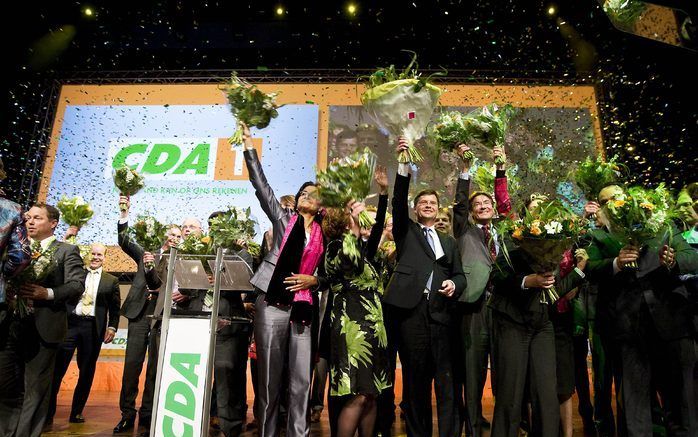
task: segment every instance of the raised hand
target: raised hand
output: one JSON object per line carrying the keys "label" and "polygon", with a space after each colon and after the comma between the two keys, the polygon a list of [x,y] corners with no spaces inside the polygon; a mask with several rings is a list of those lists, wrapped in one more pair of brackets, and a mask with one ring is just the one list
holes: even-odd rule
{"label": "raised hand", "polygon": [[536,274],[532,274],[525,277],[524,284],[524,288],[540,288],[547,289],[552,288],[555,282],[555,278],[552,272],[545,272],[547,273]]}
{"label": "raised hand", "polygon": [[243,142],[246,150],[253,150],[254,146],[252,141],[252,137],[249,128],[243,121],[239,122],[242,127],[243,131]]}
{"label": "raised hand", "polygon": [[404,137],[398,137],[398,143],[395,150],[396,150],[397,155],[398,154],[404,151],[407,151],[409,147],[408,142]]}
{"label": "raised hand", "polygon": [[661,264],[670,269],[674,267],[675,261],[675,250],[667,245],[664,245],[661,249],[659,255]]}
{"label": "raised hand", "polygon": [[506,162],[506,154],[503,146],[495,146],[493,149],[493,158],[495,163],[498,170],[504,170]]}
{"label": "raised hand", "polygon": [[377,165],[374,174],[374,179],[376,182],[380,189],[380,194],[388,194],[388,182],[387,169],[385,166]]}

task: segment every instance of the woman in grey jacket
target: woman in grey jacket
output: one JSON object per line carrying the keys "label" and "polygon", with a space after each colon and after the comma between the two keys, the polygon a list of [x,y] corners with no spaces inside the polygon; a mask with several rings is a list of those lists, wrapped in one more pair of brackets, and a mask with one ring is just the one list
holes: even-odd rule
{"label": "woman in grey jacket", "polygon": [[309,435],[308,403],[313,363],[311,326],[313,317],[313,307],[317,302],[316,292],[326,281],[315,273],[324,253],[324,240],[320,223],[322,218],[316,184],[312,182],[303,183],[296,197],[295,209],[282,207],[267,181],[254,148],[248,128],[244,126],[245,159],[251,182],[254,187],[261,206],[273,226],[273,240],[271,249],[259,266],[251,281],[259,293],[256,303],[255,336],[258,365],[258,394],[260,398],[258,405],[259,437],[274,437],[278,435],[278,415],[282,372],[284,362],[288,362],[288,415],[286,435],[290,437],[304,437]]}

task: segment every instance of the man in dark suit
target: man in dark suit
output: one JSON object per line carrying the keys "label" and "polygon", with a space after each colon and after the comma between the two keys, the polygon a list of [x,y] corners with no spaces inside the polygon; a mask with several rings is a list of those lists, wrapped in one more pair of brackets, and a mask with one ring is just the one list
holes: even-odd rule
{"label": "man in dark suit", "polygon": [[0,375],[0,387],[10,387],[7,381],[17,380],[24,374],[23,389],[21,380],[15,387],[20,391],[5,397],[16,396],[17,402],[13,409],[3,409],[0,419],[9,435],[24,436],[40,436],[46,416],[57,348],[65,337],[67,329],[66,304],[78,300],[84,289],[85,272],[78,247],[55,240],[54,232],[61,213],[52,206],[38,203],[27,212],[26,224],[34,259],[26,271],[28,276],[20,276],[21,283],[19,295],[29,306],[28,314],[20,319],[15,315],[4,351],[13,351],[15,354],[0,354],[0,368],[7,369],[6,359],[13,360],[15,364],[15,371]]}
{"label": "man in dark suit", "polygon": [[[497,165],[494,198],[491,193],[470,190],[470,174],[471,160],[463,160],[463,165],[456,189],[456,203],[453,208],[454,218],[453,229],[462,257],[463,270],[467,280],[467,287],[458,300],[460,307],[464,314],[461,324],[461,348],[457,373],[466,373],[460,376],[467,414],[463,414],[462,420],[469,419],[473,437],[481,436],[481,428],[490,425],[483,417],[481,401],[487,374],[488,358],[490,354],[492,321],[491,310],[485,303],[491,292],[490,273],[500,249],[500,242],[492,220],[496,211],[503,215],[510,212],[510,202],[507,189],[504,163]],[[494,152],[495,161],[498,155],[505,159],[504,149],[498,147]],[[460,155],[469,150],[468,146],[460,145]]]}
{"label": "man in dark suit", "polygon": [[78,303],[68,303],[68,333],[64,342],[59,346],[56,359],[47,423],[52,423],[56,408],[56,402],[61,383],[76,350],[79,373],[78,381],[74,391],[69,422],[82,424],[85,420],[82,413],[90,392],[102,342],[109,343],[113,340],[119,324],[120,295],[118,278],[102,270],[106,252],[106,246],[96,243],[91,246],[90,260],[85,285],[85,290]]}
{"label": "man in dark suit", "polygon": [[[417,221],[412,221],[409,216],[407,199],[410,179],[409,165],[400,163],[398,167],[393,200],[393,233],[397,248],[397,265],[387,288],[384,301],[394,312],[397,318],[398,334],[398,347],[402,364],[407,436],[429,437],[432,433],[431,404],[431,386],[434,381],[436,391],[439,435],[443,437],[460,436],[459,404],[456,397],[452,361],[453,333],[456,328],[456,300],[466,287],[466,280],[462,270],[458,248],[454,238],[437,232],[433,228],[439,205],[438,196],[433,190],[420,192],[414,199],[414,211]],[[408,144],[401,138],[397,150],[406,150]]]}
{"label": "man in dark suit", "polygon": [[[128,331],[126,352],[119,405],[121,410],[122,418],[114,429],[114,434],[130,431],[134,426],[136,414],[135,404],[138,393],[138,384],[146,354],[148,350],[148,360],[144,393],[139,414],[139,426],[149,428],[151,419],[153,386],[155,382],[157,369],[157,349],[155,345],[155,336],[150,334],[153,323],[151,317],[155,312],[159,289],[164,282],[159,276],[156,268],[145,268],[146,263],[156,263],[155,255],[144,251],[128,234],[128,211],[129,201],[125,196],[119,200],[127,205],[127,209],[121,212],[121,217],[118,224],[118,242],[123,251],[137,263],[137,270],[130,290],[121,308],[121,314],[128,319]],[[168,231],[165,247],[171,244],[177,245],[181,239],[181,233],[177,227],[171,227]]]}
{"label": "man in dark suit", "polygon": [[[593,250],[594,242],[590,256],[594,256],[596,280],[610,283],[608,290],[611,294],[610,319],[620,352],[622,368],[622,397],[628,436],[650,435],[652,431],[652,419],[651,404],[655,389],[660,393],[667,420],[667,434],[675,436],[696,436],[696,409],[693,388],[693,370],[696,359],[692,335],[692,314],[688,293],[679,275],[695,273],[698,269],[698,255],[677,231],[670,241],[663,234],[646,243],[643,247],[625,246],[615,255],[598,258],[603,251]],[[600,193],[600,203],[604,203],[605,191],[623,191],[618,187],[608,187]],[[631,261],[639,264],[637,269],[626,268]]]}

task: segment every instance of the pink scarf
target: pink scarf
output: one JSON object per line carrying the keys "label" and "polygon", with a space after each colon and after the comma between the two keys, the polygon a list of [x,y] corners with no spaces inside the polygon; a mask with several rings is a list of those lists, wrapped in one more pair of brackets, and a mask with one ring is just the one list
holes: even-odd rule
{"label": "pink scarf", "polygon": [[[324,246],[321,226],[315,221],[313,221],[310,236],[310,241],[305,247],[303,252],[298,274],[313,275],[320,261],[324,250]],[[293,302],[307,302],[313,305],[313,293],[308,289],[304,289],[294,293]],[[298,214],[294,214],[290,219],[286,227],[280,248],[279,253],[283,250],[289,235],[295,224],[299,216]]]}

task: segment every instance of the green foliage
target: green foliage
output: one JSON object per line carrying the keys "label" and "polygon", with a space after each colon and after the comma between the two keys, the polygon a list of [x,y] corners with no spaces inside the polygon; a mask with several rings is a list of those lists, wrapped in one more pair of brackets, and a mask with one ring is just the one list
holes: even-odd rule
{"label": "green foliage", "polygon": [[238,123],[238,128],[233,136],[230,140],[231,144],[242,144],[242,128],[239,122],[243,122],[249,127],[255,127],[261,129],[267,127],[270,123],[272,119],[277,117],[279,105],[275,101],[277,93],[266,94],[250,83],[238,77],[236,72],[233,72],[230,80],[224,87],[231,110]]}
{"label": "green foliage", "polygon": [[129,228],[132,238],[147,252],[156,252],[162,247],[168,228],[166,225],[164,225],[151,216],[139,216],[134,224]]}
{"label": "green foliage", "polygon": [[441,72],[436,72],[426,77],[422,77],[418,71],[417,54],[409,50],[401,50],[405,52],[412,54],[411,60],[407,67],[399,73],[393,63],[388,67],[384,68],[380,68],[370,75],[360,77],[360,79],[365,79],[367,89],[375,88],[384,84],[398,80],[410,79],[414,79],[418,81],[414,87],[414,93],[418,92],[429,83],[431,83],[432,78],[436,76],[445,76],[447,72],[445,70]]}
{"label": "green foliage", "polygon": [[211,221],[209,234],[212,239],[213,247],[221,247],[238,251],[242,249],[240,242],[247,243],[249,253],[249,244],[255,235],[255,221],[250,218],[251,211],[250,208],[243,209],[230,206],[224,214],[213,218]]}
{"label": "green foliage", "polygon": [[605,162],[601,156],[594,158],[590,156],[583,162],[578,167],[574,174],[574,179],[576,184],[582,191],[587,200],[592,201],[597,200],[600,190],[607,186],[621,183],[623,176],[622,172],[623,166],[617,162],[618,157],[617,155]]}

